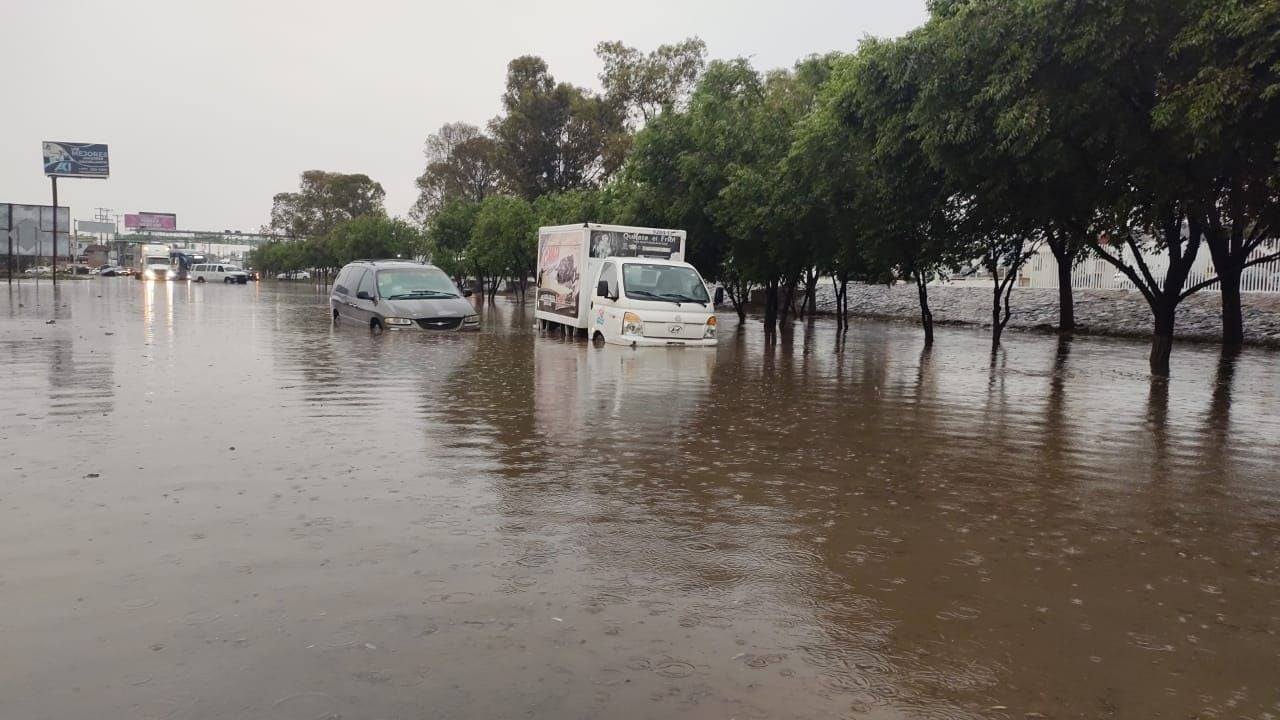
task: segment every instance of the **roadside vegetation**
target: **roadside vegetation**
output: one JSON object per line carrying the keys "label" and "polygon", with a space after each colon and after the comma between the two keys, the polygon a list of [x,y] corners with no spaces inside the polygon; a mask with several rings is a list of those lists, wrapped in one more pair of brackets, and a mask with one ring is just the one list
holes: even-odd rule
{"label": "roadside vegetation", "polygon": [[[707,62],[705,44],[695,38],[647,52],[610,42],[596,47],[603,66],[600,93],[555,80],[543,59],[527,56],[510,61],[500,114],[483,127],[449,123],[427,139],[419,199],[407,220],[387,218],[379,185],[363,175],[305,172],[299,191],[275,196],[270,229],[298,239],[264,245],[251,261],[261,269],[334,268],[359,256],[429,257],[455,277],[480,280],[491,296],[504,278],[522,289],[531,273],[537,226],[588,221],[686,229],[690,237],[689,260],[722,286],[741,317],[754,291],[763,298],[763,324],[769,333],[814,312],[816,283],[833,282],[841,324],[848,310],[844,290],[850,281],[912,283],[917,287],[925,343],[933,342],[929,283],[943,275],[976,274],[991,278],[992,349],[1000,345],[1019,268],[1042,243],[1060,263],[1060,332],[1075,329],[1070,269],[1090,253],[1104,259],[1131,280],[1152,310],[1152,371],[1167,373],[1177,305],[1192,293],[1217,284],[1222,296],[1222,343],[1232,349],[1244,341],[1239,279],[1245,267],[1274,259],[1266,243],[1280,237],[1280,3],[1239,0],[932,0],[927,23],[897,40],[864,39],[854,52],[805,57],[789,68],[761,71],[742,58]],[[1189,286],[1187,275],[1199,252],[1210,252],[1217,277]],[[1146,258],[1167,256],[1168,271],[1153,272]]]}

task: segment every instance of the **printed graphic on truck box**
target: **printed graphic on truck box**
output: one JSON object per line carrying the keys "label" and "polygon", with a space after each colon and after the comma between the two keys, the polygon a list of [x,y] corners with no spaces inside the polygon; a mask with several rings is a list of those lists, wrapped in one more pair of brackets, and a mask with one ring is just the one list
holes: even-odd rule
{"label": "printed graphic on truck box", "polygon": [[679,235],[664,235],[606,230],[592,230],[590,238],[590,254],[591,258],[622,257],[644,257],[669,259],[680,250],[681,239]]}
{"label": "printed graphic on truck box", "polygon": [[586,271],[586,258],[582,258],[582,233],[579,229],[567,232],[548,233],[541,235],[538,262],[537,309],[575,319],[579,316],[579,299],[581,291],[581,274]]}

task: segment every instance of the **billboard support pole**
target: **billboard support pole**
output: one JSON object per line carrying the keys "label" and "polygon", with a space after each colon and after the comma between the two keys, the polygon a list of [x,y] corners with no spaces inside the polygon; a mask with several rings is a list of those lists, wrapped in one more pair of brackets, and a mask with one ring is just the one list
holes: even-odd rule
{"label": "billboard support pole", "polygon": [[8,240],[8,255],[7,259],[8,271],[8,283],[11,285],[13,281],[13,275],[16,268],[15,258],[13,253],[12,220],[13,210],[10,204],[7,216],[7,223],[6,236]]}
{"label": "billboard support pole", "polygon": [[52,229],[52,250],[51,254],[52,258],[51,274],[53,283],[56,284],[57,272],[57,241],[58,223],[57,176],[53,174],[51,177],[53,214]]}

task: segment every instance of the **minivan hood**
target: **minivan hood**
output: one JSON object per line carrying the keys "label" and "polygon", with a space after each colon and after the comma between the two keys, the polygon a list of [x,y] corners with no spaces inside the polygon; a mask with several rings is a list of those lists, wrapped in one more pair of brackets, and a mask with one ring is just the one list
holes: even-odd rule
{"label": "minivan hood", "polygon": [[414,319],[448,317],[463,317],[476,313],[471,303],[463,298],[429,298],[388,300],[380,301],[387,306],[383,314],[387,316],[404,317]]}

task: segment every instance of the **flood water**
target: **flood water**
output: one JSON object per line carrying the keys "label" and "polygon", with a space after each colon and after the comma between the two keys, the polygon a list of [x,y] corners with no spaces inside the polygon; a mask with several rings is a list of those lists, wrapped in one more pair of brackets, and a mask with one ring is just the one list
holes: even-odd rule
{"label": "flood water", "polygon": [[485,310],[481,334],[385,333],[329,324],[323,297],[304,284],[193,285],[104,278],[58,285],[25,281],[0,291],[0,711],[3,719],[156,718],[1160,718],[1277,718],[1280,705],[1280,354],[1256,349],[1223,363],[1211,346],[1176,347],[1172,381],[1151,382],[1143,342],[1012,333],[994,360],[984,330],[942,328],[930,353],[912,325],[856,321],[839,348],[834,326],[822,320],[774,344],[724,315],[719,348],[631,350],[537,335],[529,315],[506,302]]}

